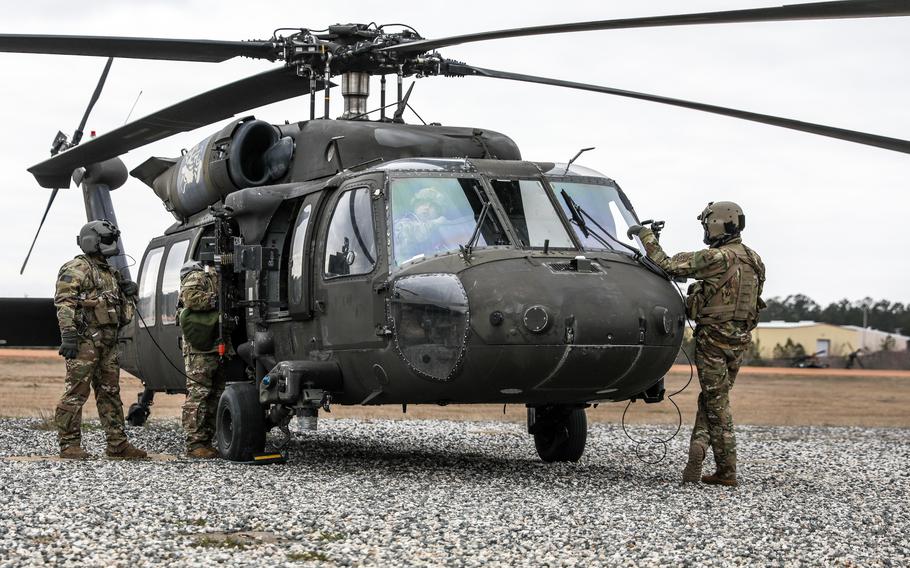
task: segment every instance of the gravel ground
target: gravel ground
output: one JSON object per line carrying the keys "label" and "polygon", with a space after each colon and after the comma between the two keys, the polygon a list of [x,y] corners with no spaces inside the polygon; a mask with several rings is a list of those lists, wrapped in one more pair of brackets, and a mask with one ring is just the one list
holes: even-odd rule
{"label": "gravel ground", "polygon": [[[818,565],[901,566],[910,564],[910,429],[739,427],[740,488],[679,485],[686,436],[671,442],[667,459],[655,466],[641,463],[618,426],[592,425],[585,455],[578,464],[546,465],[538,461],[531,440],[517,423],[321,420],[319,431],[293,440],[288,464],[258,467],[215,461],[114,461],[98,458],[84,462],[0,460],[0,567],[54,564],[104,566],[146,565],[207,566],[216,563],[235,565],[451,565],[456,566],[541,565]],[[39,420],[0,419],[0,457],[55,453],[55,433],[38,429]],[[180,456],[182,441],[178,423],[163,420],[129,432],[136,444],[153,452]],[[90,422],[85,437],[88,451],[103,455],[102,433]],[[665,428],[636,426],[632,433],[641,436],[666,435]]]}

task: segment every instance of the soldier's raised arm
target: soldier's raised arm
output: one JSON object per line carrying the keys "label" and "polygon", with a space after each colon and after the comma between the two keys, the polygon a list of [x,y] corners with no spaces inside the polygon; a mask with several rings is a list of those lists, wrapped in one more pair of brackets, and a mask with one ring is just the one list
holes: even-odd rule
{"label": "soldier's raised arm", "polygon": [[727,259],[723,252],[714,248],[708,248],[693,252],[681,252],[670,258],[664,251],[650,228],[641,228],[638,235],[647,252],[648,257],[656,263],[665,271],[673,277],[681,277],[701,279],[721,274],[727,270]]}

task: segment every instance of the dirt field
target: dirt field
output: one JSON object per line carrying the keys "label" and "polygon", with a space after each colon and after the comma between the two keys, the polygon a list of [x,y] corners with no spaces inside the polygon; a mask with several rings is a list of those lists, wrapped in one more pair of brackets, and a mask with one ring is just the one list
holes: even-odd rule
{"label": "dirt field", "polygon": [[[763,425],[830,425],[910,428],[910,371],[817,369],[743,368],[732,394],[733,411],[737,423]],[[51,416],[61,391],[64,372],[63,360],[52,350],[0,349],[0,417]],[[502,406],[494,405],[410,406],[404,415],[399,407],[335,407],[330,414],[322,413],[321,417],[403,418],[423,418],[469,420],[525,421],[525,409],[518,405],[508,406],[504,415]],[[629,408],[627,421],[631,423],[675,423],[678,415],[669,400],[660,404],[648,405],[638,401]],[[161,395],[156,397],[152,416],[159,418],[179,416],[183,395]],[[602,404],[588,412],[589,420],[615,423],[619,422],[627,403]],[[698,387],[697,377],[687,390],[674,398],[682,410],[684,423],[692,423]],[[142,384],[134,377],[124,373],[121,382],[125,407],[136,400]],[[688,367],[676,366],[667,378],[668,393],[681,388],[689,376]],[[98,416],[91,401],[85,408],[85,417],[92,418]]]}

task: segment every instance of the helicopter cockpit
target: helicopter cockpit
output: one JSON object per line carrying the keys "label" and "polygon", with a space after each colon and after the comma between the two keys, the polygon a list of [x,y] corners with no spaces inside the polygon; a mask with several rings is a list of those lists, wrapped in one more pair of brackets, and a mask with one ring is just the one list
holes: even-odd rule
{"label": "helicopter cockpit", "polygon": [[[388,216],[390,248],[390,268],[394,270],[437,256],[477,249],[497,248],[544,249],[553,251],[606,250],[641,251],[639,241],[629,241],[626,235],[627,228],[637,222],[634,211],[623,193],[613,181],[594,170],[562,164],[521,162],[497,163],[486,160],[427,159],[395,160],[375,168],[388,174]],[[606,234],[606,242],[597,239],[574,221],[570,203],[590,218],[587,222]]]}

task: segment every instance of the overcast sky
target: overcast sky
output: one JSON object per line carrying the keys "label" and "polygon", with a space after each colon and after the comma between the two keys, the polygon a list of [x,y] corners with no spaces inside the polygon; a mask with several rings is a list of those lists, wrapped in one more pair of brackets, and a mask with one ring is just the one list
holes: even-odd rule
{"label": "overcast sky", "polygon": [[[581,147],[596,146],[578,162],[618,180],[641,216],[667,220],[662,242],[669,252],[701,248],[701,229],[695,217],[709,200],[734,200],[742,205],[748,217],[745,241],[762,255],[767,266],[766,296],[805,293],[820,302],[869,296],[910,303],[910,258],[905,227],[910,206],[910,155],[672,107],[558,88],[478,78],[419,79],[410,102],[426,121],[499,130],[515,139],[527,160],[566,161]],[[591,83],[732,107],[906,139],[910,138],[910,17],[797,23],[743,24],[596,32],[491,41],[442,49],[442,55],[479,66]],[[782,1],[751,0],[500,2],[254,2],[236,0],[148,2],[21,2],[5,7],[0,32],[264,40],[278,27],[323,28],[332,23],[408,23],[427,38],[526,25],[780,5]],[[24,276],[17,274],[50,193],[36,184],[25,168],[45,159],[56,130],[73,133],[105,61],[101,58],[0,53],[0,167],[5,207],[0,296],[51,297],[58,267],[79,252],[74,238],[85,219],[81,193],[75,186],[59,195]],[[116,61],[86,130],[109,131],[122,124],[141,89],[134,119],[213,87],[271,68],[269,62],[238,60],[219,64],[121,60]],[[148,187],[133,178],[113,195],[128,254],[140,259],[148,240],[174,221]],[[130,152],[122,158],[131,170],[151,155],[172,157],[221,127],[214,125]],[[259,118],[274,122],[307,118],[308,99],[299,98],[252,111]],[[342,98],[334,97],[332,117],[342,114]],[[378,80],[370,106],[378,106]]]}

